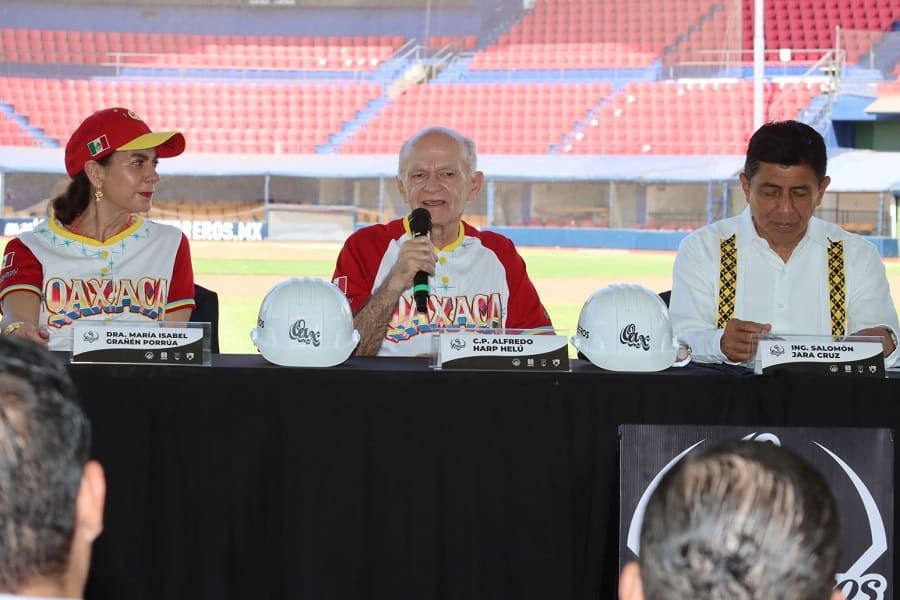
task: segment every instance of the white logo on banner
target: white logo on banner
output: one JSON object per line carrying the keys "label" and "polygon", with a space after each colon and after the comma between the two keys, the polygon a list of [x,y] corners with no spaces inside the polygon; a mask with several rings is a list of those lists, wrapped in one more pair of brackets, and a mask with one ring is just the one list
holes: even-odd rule
{"label": "white logo on banner", "polygon": [[[881,574],[865,572],[887,551],[887,538],[883,518],[871,493],[856,472],[839,457],[819,442],[812,442],[833,459],[849,478],[861,500],[865,510],[870,531],[871,544],[859,558],[844,572],[836,574],[837,588],[842,592],[846,600],[883,600],[887,585],[886,578]],[[688,447],[664,465],[651,481],[641,496],[632,516],[626,540],[626,546],[637,556],[640,550],[640,531],[647,503],[664,475],[687,454],[707,440],[703,439]],[[781,441],[776,434],[752,432],[743,437],[742,440],[767,441],[782,446]]]}
{"label": "white logo on banner", "polygon": [[843,593],[847,600],[858,598],[882,600],[887,587],[886,579],[882,575],[874,573],[865,573],[887,549],[887,538],[883,519],[873,497],[867,487],[854,470],[830,450],[817,442],[812,442],[827,453],[841,468],[853,484],[863,503],[865,509],[871,536],[871,545],[846,572],[837,574],[838,587]]}
{"label": "white logo on banner", "polygon": [[638,502],[629,527],[627,538],[627,546],[635,555],[639,555],[640,537],[640,531],[647,503],[664,475],[682,458],[692,450],[704,442],[706,440],[702,440],[697,442],[683,451],[667,463],[657,474],[652,480]]}
{"label": "white logo on banner", "polygon": [[741,439],[744,441],[749,441],[770,442],[777,446],[781,447],[782,445],[780,438],[776,435],[769,433],[763,433],[757,434],[756,432],[752,432]]}

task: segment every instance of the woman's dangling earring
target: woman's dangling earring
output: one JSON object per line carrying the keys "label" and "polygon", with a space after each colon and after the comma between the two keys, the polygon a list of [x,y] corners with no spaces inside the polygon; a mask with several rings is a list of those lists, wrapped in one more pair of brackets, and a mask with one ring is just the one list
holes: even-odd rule
{"label": "woman's dangling earring", "polygon": [[96,203],[100,203],[102,201],[104,196],[103,192],[101,188],[97,188],[94,193],[95,201]]}

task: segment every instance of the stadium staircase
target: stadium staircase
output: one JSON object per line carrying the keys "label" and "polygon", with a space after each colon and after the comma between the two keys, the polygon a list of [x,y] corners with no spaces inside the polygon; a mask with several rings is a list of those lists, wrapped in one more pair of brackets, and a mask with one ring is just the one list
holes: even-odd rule
{"label": "stadium staircase", "polygon": [[7,141],[12,145],[19,145],[53,147],[58,147],[59,143],[45,135],[43,130],[32,125],[27,117],[17,112],[13,106],[5,102],[0,102],[0,112],[3,116],[0,126],[0,145]]}
{"label": "stadium staircase", "polygon": [[597,125],[602,110],[621,92],[631,83],[643,81],[656,81],[655,73],[649,77],[645,73],[640,76],[633,76],[628,79],[612,79],[612,93],[608,96],[600,99],[598,103],[588,111],[585,117],[577,121],[571,129],[562,134],[559,143],[550,145],[548,154],[558,154],[571,152],[575,144],[583,139],[589,128]]}
{"label": "stadium staircase", "polygon": [[611,102],[614,97],[624,88],[626,82],[621,82],[618,88],[613,88],[614,93],[610,96],[602,99],[595,106],[590,109],[585,117],[576,122],[573,128],[563,134],[559,143],[553,144],[549,147],[549,154],[559,154],[571,151],[573,148],[573,144],[583,139],[586,131],[590,126],[595,125],[604,106]]}
{"label": "stadium staircase", "polygon": [[381,95],[373,99],[361,110],[356,113],[355,117],[345,122],[339,131],[329,137],[327,142],[316,147],[315,154],[334,154],[339,152],[341,145],[358,131],[366,127],[379,112],[389,103],[390,99],[386,92]]}
{"label": "stadium staircase", "polygon": [[338,131],[332,134],[325,143],[316,146],[315,154],[334,154],[339,152],[341,144],[358,130],[365,127],[383,108],[390,100],[389,94],[390,84],[395,82],[407,72],[414,62],[403,49],[409,45],[405,44],[394,57],[380,65],[376,72],[376,80],[384,83],[382,93],[377,97],[372,99],[351,118],[343,123]]}
{"label": "stadium staircase", "polygon": [[432,80],[435,83],[444,83],[461,82],[466,80],[469,70],[469,66],[473,58],[473,53],[460,53],[455,59]]}
{"label": "stadium staircase", "polygon": [[329,137],[328,141],[316,148],[316,154],[331,154],[338,153],[342,144],[359,130],[364,128],[390,103],[392,98],[404,94],[411,86],[430,81],[437,81],[448,71],[449,80],[456,78],[460,69],[465,70],[466,66],[457,56],[458,51],[439,46],[430,56],[417,59],[409,58],[409,53],[404,53],[385,63],[384,70],[391,75],[384,80],[385,85],[381,95],[373,99],[351,119],[345,122],[339,130]]}
{"label": "stadium staircase", "polygon": [[831,108],[829,105],[829,97],[825,94],[821,94],[811,100],[809,105],[801,110],[798,115],[798,119],[808,124],[824,136],[831,130]]}
{"label": "stadium staircase", "polygon": [[688,25],[687,29],[676,37],[673,43],[663,49],[661,58],[664,65],[669,64],[674,56],[678,56],[678,51],[694,42],[698,41],[702,44],[706,44],[704,33],[708,33],[713,26],[719,24],[716,18],[719,13],[724,14],[724,7],[720,4],[714,4],[704,13],[700,14],[696,21]]}

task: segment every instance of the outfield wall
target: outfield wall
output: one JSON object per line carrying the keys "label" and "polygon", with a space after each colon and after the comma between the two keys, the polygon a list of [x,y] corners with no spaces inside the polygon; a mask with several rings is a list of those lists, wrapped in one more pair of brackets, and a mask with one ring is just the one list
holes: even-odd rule
{"label": "outfield wall", "polygon": [[[181,229],[190,240],[218,241],[261,241],[267,238],[267,227],[265,223],[255,222],[215,221],[209,220],[157,220],[159,222],[175,226]],[[7,237],[13,237],[24,231],[29,231],[38,223],[39,219],[5,218],[0,220],[0,236]]]}
{"label": "outfield wall", "polygon": [[[466,208],[467,220],[479,227],[489,224],[500,227],[576,227],[606,229],[684,231],[740,213],[747,205],[737,180],[698,182],[653,182],[586,180],[517,181],[488,177],[479,194]],[[202,205],[209,204],[220,210],[256,202],[260,210],[278,205],[287,209],[291,204],[299,211],[356,209],[358,221],[365,223],[384,222],[408,213],[408,205],[399,193],[393,176],[369,177],[254,175],[224,176],[165,174],[153,199],[159,207],[199,205],[203,214],[155,214],[155,218],[216,219]],[[888,193],[842,191],[838,193],[827,191],[815,215],[858,234],[891,236],[896,229],[896,199]],[[65,189],[69,179],[59,173],[11,172],[2,174],[6,208],[22,213]],[[309,228],[298,227],[293,234],[276,223],[271,235],[300,239],[309,233]],[[221,218],[248,218],[232,214]]]}

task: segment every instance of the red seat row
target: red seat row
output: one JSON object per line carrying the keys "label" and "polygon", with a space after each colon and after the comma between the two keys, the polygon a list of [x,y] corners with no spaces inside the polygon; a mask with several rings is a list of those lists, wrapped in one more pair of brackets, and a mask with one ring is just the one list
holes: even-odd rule
{"label": "red seat row", "polygon": [[[432,84],[413,87],[395,99],[338,149],[343,153],[392,153],[416,130],[436,123],[454,127],[475,139],[482,154],[545,154],[555,148],[574,153],[611,154],[741,154],[752,129],[752,83],[743,81],[709,83],[646,82],[632,83],[614,95],[610,83]],[[79,82],[24,78],[0,78],[0,97],[61,145],[84,115],[110,104],[129,106],[158,128],[184,130],[190,150],[238,153],[312,153],[372,99],[381,94],[381,86],[369,84],[283,85],[87,81]],[[767,84],[764,96],[767,119],[795,118],[821,90],[814,84]],[[14,123],[0,128],[5,144],[30,145],[35,142]]]}
{"label": "red seat row", "polygon": [[718,0],[683,0],[675,4],[668,0],[643,0],[636,11],[633,0],[609,0],[601,3],[584,0],[537,0],[532,11],[526,15],[495,43],[476,55],[470,66],[472,70],[506,69],[613,68],[647,67],[681,36],[696,24],[718,4]]}
{"label": "red seat row", "polygon": [[0,112],[0,146],[30,146],[35,144],[36,140],[22,129],[19,124],[12,121],[4,114]]}
{"label": "red seat row", "polygon": [[[189,149],[196,151],[217,151],[228,145],[228,152],[268,152],[313,153],[317,145],[324,143],[371,100],[383,93],[381,86],[374,84],[345,84],[245,85],[238,83],[178,83],[82,80],[78,82],[28,78],[0,78],[0,99],[10,104],[35,126],[43,129],[47,136],[63,145],[82,118],[98,109],[109,106],[127,106],[145,118],[156,129],[181,129],[186,135]],[[192,98],[203,98],[203,102],[193,102]]]}
{"label": "red seat row", "polygon": [[[792,48],[798,50],[827,49],[835,47],[837,27],[841,29],[840,45],[847,51],[847,62],[858,63],[880,37],[882,32],[891,30],[892,24],[900,19],[900,0],[765,0],[765,25],[767,46],[775,48]],[[742,0],[742,43],[745,48],[752,48],[753,22],[753,0]],[[817,60],[822,56],[822,52],[799,52],[802,60]]]}
{"label": "red seat row", "polygon": [[[752,82],[741,81],[732,83],[687,85],[674,82],[632,83],[599,110],[581,134],[563,148],[565,152],[584,154],[743,154],[746,150],[746,143],[752,131]],[[796,117],[821,90],[814,85],[798,84],[767,84],[764,91],[765,118],[770,121]]]}
{"label": "red seat row", "polygon": [[532,83],[492,84],[433,84],[415,87],[393,101],[364,128],[343,144],[340,150],[344,153],[393,153],[404,139],[420,128],[437,123],[456,128],[477,141],[479,152],[507,154],[544,154],[606,97],[612,93],[612,85],[604,83],[536,84]]}
{"label": "red seat row", "polygon": [[11,62],[65,64],[108,64],[165,68],[223,68],[369,71],[388,60],[405,41],[401,36],[387,36],[329,37],[208,35],[55,30],[0,28],[0,61]]}

